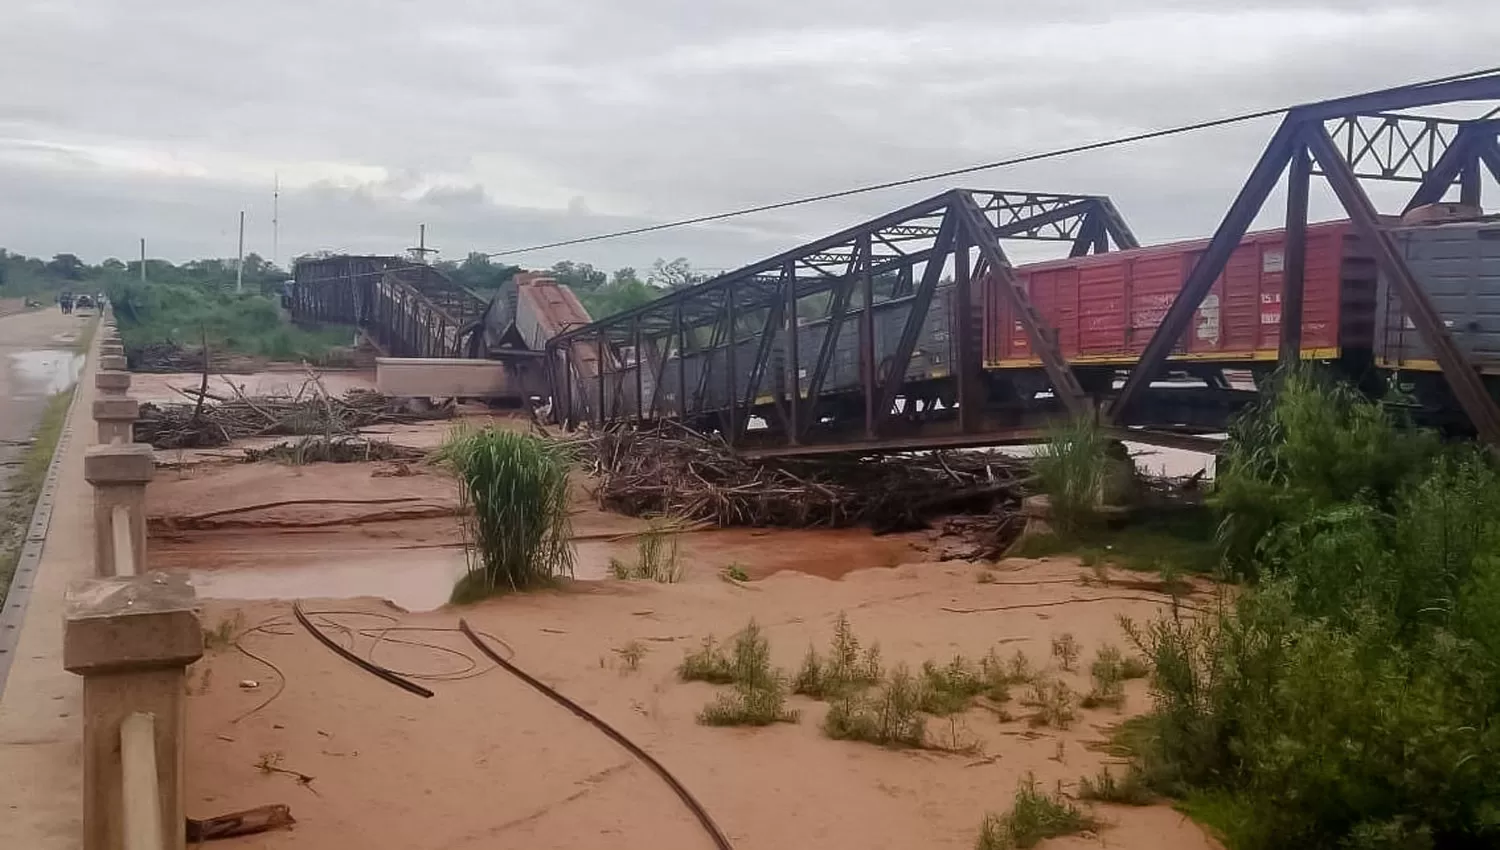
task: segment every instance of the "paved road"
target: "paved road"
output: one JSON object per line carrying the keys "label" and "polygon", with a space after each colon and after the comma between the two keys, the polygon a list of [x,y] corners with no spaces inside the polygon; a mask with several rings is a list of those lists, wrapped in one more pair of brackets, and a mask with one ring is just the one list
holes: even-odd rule
{"label": "paved road", "polygon": [[74,340],[92,318],[81,314],[64,315],[54,307],[42,310],[0,317],[0,499],[3,495],[9,478],[41,416],[49,396],[70,386],[76,377],[83,358],[74,351]]}

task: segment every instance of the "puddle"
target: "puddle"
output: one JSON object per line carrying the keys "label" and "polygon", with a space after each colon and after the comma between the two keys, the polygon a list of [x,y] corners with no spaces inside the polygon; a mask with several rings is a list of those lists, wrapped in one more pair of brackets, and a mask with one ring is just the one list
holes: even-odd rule
{"label": "puddle", "polygon": [[360,555],[321,553],[309,560],[278,558],[275,566],[261,567],[242,566],[191,570],[192,581],[200,597],[231,600],[378,597],[412,612],[432,611],[447,603],[453,585],[466,569],[463,550],[437,549],[419,552],[371,552]]}
{"label": "puddle", "polygon": [[[460,547],[436,547],[420,549],[316,550],[288,551],[214,549],[213,558],[220,566],[189,570],[200,597],[230,600],[375,597],[385,599],[408,611],[432,611],[447,603],[453,584],[466,572],[465,554]],[[679,562],[699,581],[735,564],[756,580],[787,569],[833,579],[857,569],[888,567],[924,560],[911,535],[876,536],[862,529],[782,530],[730,529],[682,535],[679,541]],[[575,580],[594,581],[610,578],[610,559],[633,562],[637,556],[634,539],[617,540],[583,540],[575,542]],[[183,560],[204,555],[182,550]]]}
{"label": "puddle", "polygon": [[36,350],[9,354],[10,366],[18,381],[14,396],[19,399],[35,396],[49,396],[69,389],[77,382],[85,360],[82,354],[65,350]]}

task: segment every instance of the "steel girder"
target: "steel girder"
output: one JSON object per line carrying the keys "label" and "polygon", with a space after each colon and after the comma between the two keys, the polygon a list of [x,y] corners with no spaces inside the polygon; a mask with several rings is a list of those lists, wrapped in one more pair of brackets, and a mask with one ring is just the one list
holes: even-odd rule
{"label": "steel girder", "polygon": [[1308,184],[1313,173],[1326,177],[1364,244],[1374,255],[1380,271],[1389,278],[1422,338],[1433,349],[1446,381],[1483,441],[1500,447],[1500,410],[1416,281],[1359,182],[1361,178],[1419,183],[1407,209],[1440,200],[1456,181],[1463,200],[1477,205],[1480,198],[1479,168],[1482,163],[1500,180],[1500,146],[1495,142],[1500,123],[1494,120],[1458,121],[1398,115],[1394,111],[1453,103],[1500,100],[1500,74],[1486,74],[1450,82],[1402,88],[1300,106],[1288,112],[1137,362],[1104,416],[1108,425],[1124,424],[1132,407],[1159,372],[1168,354],[1187,330],[1193,316],[1283,173],[1290,171],[1287,218],[1287,274],[1284,282],[1281,355],[1284,362],[1297,358],[1303,297],[1302,261],[1305,252]]}
{"label": "steel girder", "polygon": [[[1053,380],[1057,397],[1079,414],[1088,403],[1056,347],[1055,339],[1014,281],[1001,240],[1022,239],[1068,243],[1073,254],[1137,247],[1138,242],[1108,199],[1095,196],[952,190],[637,308],[569,331],[549,341],[555,418],[567,424],[674,417],[710,424],[733,442],[744,436],[754,416],[789,446],[821,438],[834,408],[862,420],[862,437],[877,440],[897,413],[919,341],[954,391],[945,396],[959,408],[962,429],[978,428],[983,405],[979,327],[972,282],[986,276],[1005,282],[1001,292],[1014,302]],[[940,282],[952,282],[946,315],[954,328],[935,333],[929,321]],[[605,366],[587,377],[579,372],[584,350]]]}

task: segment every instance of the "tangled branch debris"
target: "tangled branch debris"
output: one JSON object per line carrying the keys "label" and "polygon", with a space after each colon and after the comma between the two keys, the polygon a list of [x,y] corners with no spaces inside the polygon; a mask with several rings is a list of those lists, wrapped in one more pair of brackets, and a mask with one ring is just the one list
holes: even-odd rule
{"label": "tangled branch debris", "polygon": [[630,515],[667,515],[724,526],[836,527],[865,524],[881,532],[921,527],[932,517],[960,512],[984,515],[973,522],[993,527],[994,537],[1012,537],[1020,528],[1014,520],[1032,479],[1026,460],[991,451],[939,452],[879,456],[827,455],[812,459],[749,460],[735,455],[719,436],[700,434],[670,420],[650,429],[623,428],[581,433],[570,438],[576,453],[598,482],[595,494],[602,508]]}
{"label": "tangled branch debris", "polygon": [[453,417],[452,407],[441,407],[425,413],[402,412],[385,396],[372,390],[354,389],[337,398],[329,394],[316,376],[311,374],[294,396],[247,396],[231,384],[233,398],[216,394],[202,387],[178,391],[193,401],[187,403],[143,404],[135,428],[135,439],[162,449],[217,447],[247,437],[321,435],[331,441],[334,436],[353,434],[358,428],[387,423],[404,423]]}

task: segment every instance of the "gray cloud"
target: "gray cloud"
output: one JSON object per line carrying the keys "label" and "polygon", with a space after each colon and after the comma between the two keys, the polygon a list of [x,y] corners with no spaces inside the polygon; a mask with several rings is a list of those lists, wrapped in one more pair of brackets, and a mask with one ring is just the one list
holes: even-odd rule
{"label": "gray cloud", "polygon": [[[1367,89],[1494,63],[1500,16],[1491,0],[1143,0],[1073,0],[1027,5],[961,0],[937,6],[894,0],[809,0],[787,5],[735,0],[441,2],[314,0],[232,6],[165,0],[146,6],[121,0],[10,0],[0,49],[0,244],[29,253],[129,254],[140,234],[150,237],[153,254],[175,258],[231,252],[236,210],[250,210],[250,247],[270,255],[270,184],[282,179],[280,257],[318,248],[393,251],[411,244],[419,221],[447,255],[545,242],[1006,157],[1168,124]],[[1275,124],[1261,123],[958,179],[961,186],[1110,193],[1145,240],[1204,235],[1213,228]],[[705,267],[732,267],[947,187],[939,182],[742,220],[519,257],[536,266],[566,257],[605,266],[647,266],[654,257],[686,255]]]}

